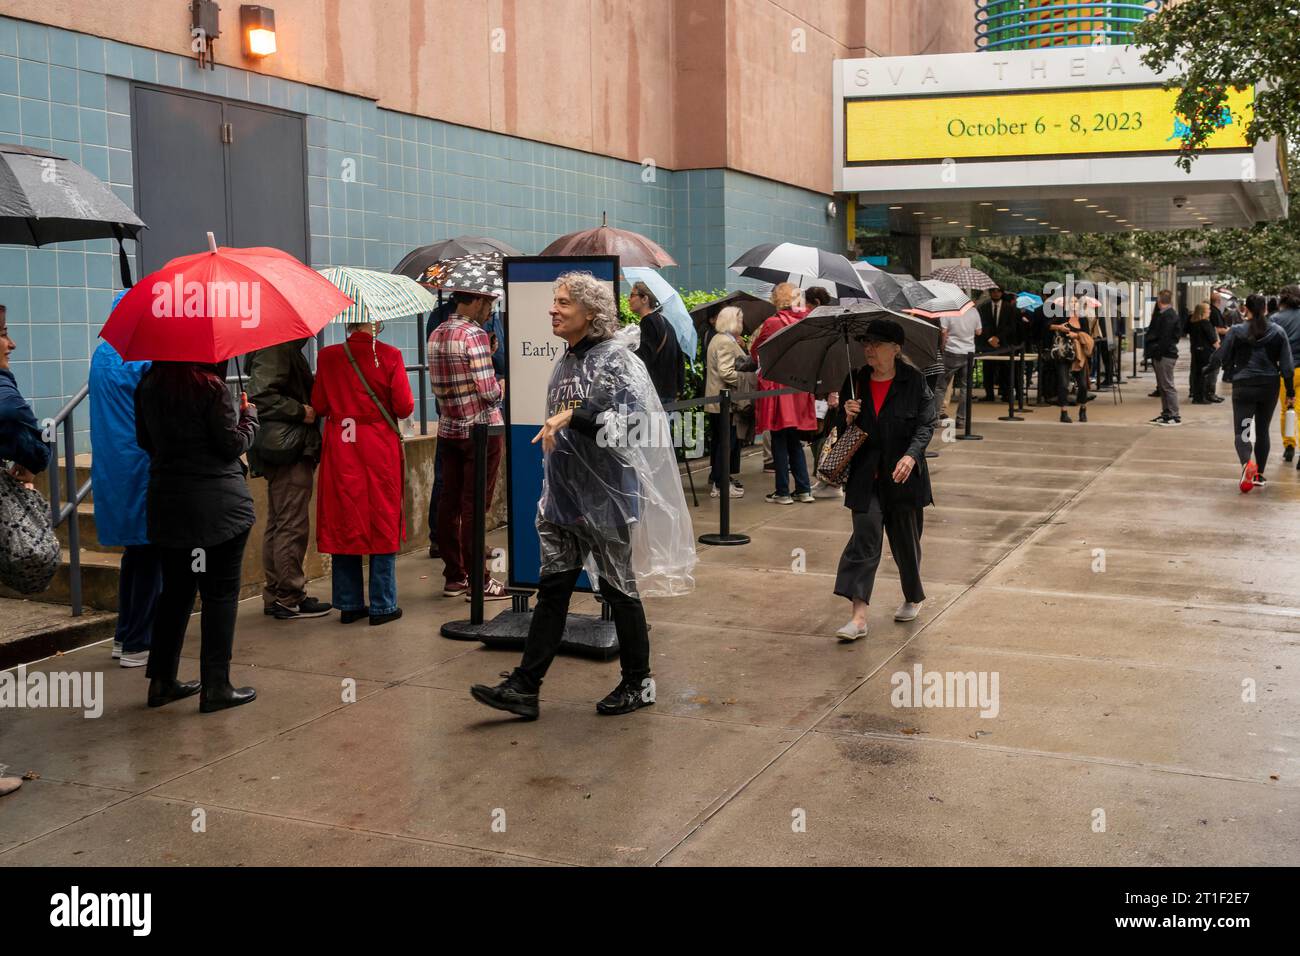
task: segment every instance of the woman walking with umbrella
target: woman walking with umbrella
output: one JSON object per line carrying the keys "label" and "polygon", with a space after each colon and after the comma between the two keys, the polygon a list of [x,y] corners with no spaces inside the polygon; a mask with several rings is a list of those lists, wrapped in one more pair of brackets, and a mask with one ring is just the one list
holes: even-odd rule
{"label": "woman walking with umbrella", "polygon": [[888,535],[891,552],[900,574],[904,601],[895,614],[895,621],[914,621],[925,598],[920,573],[923,508],[934,503],[924,451],[932,437],[936,413],[934,395],[919,371],[899,359],[905,339],[904,328],[893,319],[874,318],[860,337],[867,365],[851,373],[840,390],[844,425],[856,424],[867,436],[852,457],[845,486],[845,504],[852,512],[853,533],[840,559],[834,593],[852,601],[852,618],[835,633],[843,642],[856,640],[867,635],[867,617],[876,574],[882,554],[882,534]]}

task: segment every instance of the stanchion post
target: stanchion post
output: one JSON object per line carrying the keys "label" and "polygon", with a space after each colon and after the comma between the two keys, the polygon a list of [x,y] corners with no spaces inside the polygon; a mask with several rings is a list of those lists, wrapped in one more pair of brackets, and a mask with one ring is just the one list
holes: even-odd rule
{"label": "stanchion post", "polygon": [[471,625],[479,625],[483,623],[484,608],[485,528],[486,523],[487,453],[488,425],[479,423],[472,426],[474,465],[474,483],[473,520],[470,565]]}
{"label": "stanchion post", "polygon": [[1023,421],[1024,419],[1016,415],[1015,402],[1016,398],[1015,391],[1015,361],[1014,351],[1008,354],[1009,368],[1010,374],[1008,378],[1009,389],[1007,398],[1008,402],[1008,414],[1005,416],[999,416],[999,421]]}
{"label": "stanchion post", "polygon": [[420,422],[420,432],[422,436],[427,435],[427,399],[428,365],[426,353],[426,342],[421,325],[423,319],[423,315],[417,315],[417,354],[419,368],[417,378],[419,400]]}
{"label": "stanchion post", "polygon": [[1013,368],[1013,378],[1016,391],[1017,411],[1021,413],[1029,413],[1034,410],[1025,406],[1025,396],[1028,386],[1028,376],[1025,346],[1022,342],[1017,351],[1018,373]]}
{"label": "stanchion post", "polygon": [[975,362],[975,352],[966,353],[965,376],[963,401],[965,416],[964,434],[958,436],[958,440],[982,440],[983,436],[972,434],[972,412],[973,378]]}
{"label": "stanchion post", "polygon": [[720,515],[720,526],[718,534],[704,534],[699,537],[700,543],[716,545],[731,546],[748,544],[751,540],[747,535],[730,533],[730,499],[731,483],[729,474],[731,442],[730,416],[731,412],[731,393],[729,389],[722,389],[719,394],[720,416],[721,425],[715,438],[720,444],[720,457],[727,473],[722,487],[719,487]]}

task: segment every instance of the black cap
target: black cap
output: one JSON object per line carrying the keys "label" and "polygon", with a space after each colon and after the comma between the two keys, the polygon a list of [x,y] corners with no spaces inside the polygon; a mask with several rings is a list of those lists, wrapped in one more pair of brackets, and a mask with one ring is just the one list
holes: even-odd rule
{"label": "black cap", "polygon": [[862,341],[874,340],[884,342],[890,342],[902,346],[905,341],[905,334],[902,326],[896,320],[885,318],[873,318],[867,325],[865,332],[858,338]]}

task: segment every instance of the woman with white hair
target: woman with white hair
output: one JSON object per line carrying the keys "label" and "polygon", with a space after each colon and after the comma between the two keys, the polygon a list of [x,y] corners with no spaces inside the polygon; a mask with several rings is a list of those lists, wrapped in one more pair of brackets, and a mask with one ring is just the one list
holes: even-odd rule
{"label": "woman with white hair", "polygon": [[[706,357],[706,395],[716,395],[723,389],[736,389],[740,372],[755,369],[754,363],[745,353],[739,341],[743,328],[743,313],[738,307],[729,306],[721,310],[715,321],[716,334],[710,339]],[[705,405],[713,438],[710,479],[712,497],[718,497],[729,476],[738,474],[740,469],[740,448],[737,440],[734,409],[727,422],[723,421],[720,403],[714,402]],[[729,461],[724,461],[721,437],[725,428],[730,431],[730,450]],[[732,498],[744,497],[744,488],[740,481],[732,479],[728,491]]]}
{"label": "woman with white hair", "polygon": [[584,272],[570,272],[556,280],[550,313],[553,333],[569,346],[553,367],[547,394],[548,420],[533,441],[542,443],[544,482],[536,520],[541,556],[537,601],[520,665],[499,685],[472,685],[471,695],[485,705],[532,720],[539,715],[539,688],[563,638],[571,595],[584,567],[611,609],[618,638],[622,679],[595,707],[600,715],[626,714],[655,702],[648,634],[642,596],[676,596],[693,590],[694,540],[671,437],[667,439],[667,421],[645,365],[633,354],[640,337],[636,326],[620,331],[610,285]]}

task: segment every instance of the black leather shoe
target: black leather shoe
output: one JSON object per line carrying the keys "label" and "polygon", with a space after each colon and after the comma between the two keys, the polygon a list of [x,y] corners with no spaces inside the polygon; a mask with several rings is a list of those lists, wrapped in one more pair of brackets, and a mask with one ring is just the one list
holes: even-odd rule
{"label": "black leather shoe", "polygon": [[527,720],[536,720],[539,715],[539,701],[538,694],[525,691],[512,676],[506,676],[506,679],[496,686],[477,684],[471,686],[471,694],[474,699],[492,708],[509,712]]}
{"label": "black leather shoe", "polygon": [[595,705],[597,712],[602,715],[619,715],[629,713],[641,708],[654,704],[653,682],[643,688],[637,684],[622,680],[617,687]]}
{"label": "black leather shoe", "polygon": [[150,708],[159,707],[195,694],[200,691],[201,685],[199,681],[182,682],[172,679],[155,678],[150,680],[147,703]]}
{"label": "black leather shoe", "polygon": [[1284,453],[1284,462],[1290,462],[1294,459],[1295,453],[1295,446],[1286,446]]}
{"label": "black leather shoe", "polygon": [[1216,404],[1225,402],[1226,400],[1223,396],[1213,395],[1215,396],[1210,396],[1209,401],[1212,403]]}
{"label": "black leather shoe", "polygon": [[1079,408],[1078,417],[1078,421],[1081,423],[1085,423],[1088,421],[1087,414],[1087,409],[1086,405]]}
{"label": "black leather shoe", "polygon": [[250,702],[256,699],[256,690],[251,687],[234,688],[228,682],[212,687],[204,687],[201,693],[200,706],[200,713],[208,713],[239,706]]}
{"label": "black leather shoe", "polygon": [[361,620],[369,618],[369,612],[365,609],[359,610],[346,610],[340,612],[340,621],[344,624],[349,624]]}
{"label": "black leather shoe", "polygon": [[396,620],[401,618],[403,613],[402,608],[398,608],[391,613],[382,615],[371,615],[369,622],[371,626],[379,626]]}
{"label": "black leather shoe", "polygon": [[1063,408],[1060,413],[1060,419],[1059,419],[1061,423],[1072,423],[1072,420],[1069,414]]}

